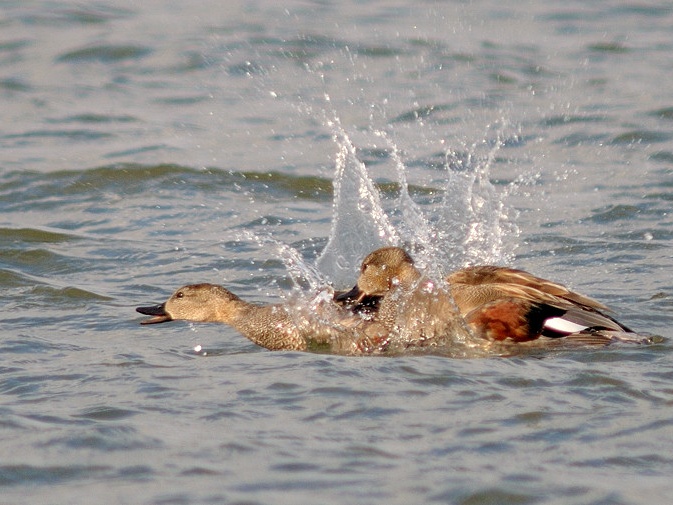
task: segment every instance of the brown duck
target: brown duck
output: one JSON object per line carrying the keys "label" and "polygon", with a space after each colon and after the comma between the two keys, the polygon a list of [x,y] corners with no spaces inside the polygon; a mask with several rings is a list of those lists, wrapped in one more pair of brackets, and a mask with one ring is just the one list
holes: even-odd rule
{"label": "brown duck", "polygon": [[463,330],[467,328],[472,335],[489,341],[506,342],[525,342],[535,340],[542,336],[554,338],[565,337],[579,343],[601,344],[633,334],[632,330],[604,313],[608,308],[596,300],[574,292],[561,285],[512,268],[493,266],[476,266],[456,271],[447,277],[445,286],[437,286],[422,276],[407,252],[397,247],[384,247],[371,253],[364,259],[356,286],[349,292],[337,295],[337,301],[355,306],[363,302],[371,304],[378,299],[378,310],[373,312],[373,318],[381,323],[389,332],[402,335],[403,339],[414,340],[433,337],[444,331],[457,333],[453,338],[464,338]]}
{"label": "brown duck", "polygon": [[145,320],[140,324],[153,324],[176,320],[223,323],[231,326],[257,345],[273,350],[327,351],[340,354],[366,354],[385,351],[386,337],[380,324],[365,320],[332,303],[327,307],[318,308],[318,312],[323,312],[322,317],[307,309],[301,310],[280,304],[272,305],[256,305],[243,300],[222,286],[204,283],[184,286],[175,291],[165,303],[153,306],[139,307],[135,311],[152,317]]}

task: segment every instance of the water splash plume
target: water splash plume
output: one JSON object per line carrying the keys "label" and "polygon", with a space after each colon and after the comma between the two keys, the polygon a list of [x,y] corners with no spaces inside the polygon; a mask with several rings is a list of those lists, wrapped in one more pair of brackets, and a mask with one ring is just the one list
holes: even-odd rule
{"label": "water splash plume", "polygon": [[422,206],[412,198],[408,178],[409,172],[396,145],[385,131],[372,130],[374,136],[385,143],[387,153],[394,166],[391,177],[400,191],[391,208],[386,210],[382,194],[373,181],[366,166],[357,156],[357,150],[336,116],[325,124],[333,130],[333,138],[339,149],[336,160],[332,227],[327,245],[316,262],[317,268],[337,286],[346,286],[354,281],[361,259],[373,250],[384,245],[401,245],[409,250],[426,273],[438,277],[454,269],[475,264],[506,264],[511,262],[514,256],[515,241],[510,239],[519,232],[509,217],[512,212],[505,204],[508,188],[498,188],[490,181],[490,169],[504,143],[505,121],[496,126],[495,139],[488,140],[488,131],[484,141],[473,144],[461,153],[447,149],[442,170],[443,176],[436,191],[444,196]]}
{"label": "water splash plume", "polygon": [[356,150],[347,133],[341,126],[337,117],[327,123],[334,130],[333,137],[339,148],[336,159],[336,167],[334,181],[333,219],[328,243],[316,263],[318,268],[337,284],[341,284],[349,278],[352,282],[353,273],[357,271],[361,259],[372,250],[385,245],[397,245],[400,240],[398,232],[391,223],[383,207],[380,195],[369,175],[363,162],[358,159]]}

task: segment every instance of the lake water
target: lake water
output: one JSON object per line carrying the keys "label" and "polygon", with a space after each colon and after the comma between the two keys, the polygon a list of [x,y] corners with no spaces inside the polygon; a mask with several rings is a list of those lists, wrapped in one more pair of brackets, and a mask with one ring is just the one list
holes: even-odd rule
{"label": "lake water", "polygon": [[[673,9],[668,2],[430,2],[272,2],[76,2],[16,0],[0,5],[0,284],[0,502],[8,504],[112,503],[155,504],[219,503],[234,504],[668,504],[673,494],[673,276],[673,86]],[[611,306],[619,320],[640,331],[662,336],[655,345],[616,345],[597,350],[553,351],[508,358],[453,359],[439,356],[355,357],[265,351],[225,326],[181,323],[141,327],[134,307],[162,301],[183,283],[215,282],[254,302],[273,303],[298,286],[308,291],[325,282],[350,288],[363,255],[391,240],[415,246],[420,264],[433,273],[480,262],[512,265],[568,285]]]}

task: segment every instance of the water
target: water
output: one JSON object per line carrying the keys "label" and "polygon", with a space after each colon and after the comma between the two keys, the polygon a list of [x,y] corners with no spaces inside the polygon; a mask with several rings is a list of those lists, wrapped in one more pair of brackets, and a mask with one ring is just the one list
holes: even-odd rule
{"label": "water", "polygon": [[[671,329],[672,297],[673,93],[667,83],[672,65],[673,11],[667,3],[605,2],[350,2],[170,2],[4,2],[0,8],[0,283],[3,293],[0,327],[0,503],[148,503],[513,503],[606,504],[669,503],[673,468]],[[653,346],[617,346],[595,351],[553,351],[509,358],[455,359],[433,356],[361,358],[264,351],[225,326],[177,323],[141,328],[134,307],[164,300],[180,284],[217,281],[252,302],[275,302],[297,287],[310,290],[328,281],[350,288],[363,254],[390,240],[408,244],[423,267],[432,272],[483,262],[514,265],[563,283],[609,304],[625,324],[666,338]]]}

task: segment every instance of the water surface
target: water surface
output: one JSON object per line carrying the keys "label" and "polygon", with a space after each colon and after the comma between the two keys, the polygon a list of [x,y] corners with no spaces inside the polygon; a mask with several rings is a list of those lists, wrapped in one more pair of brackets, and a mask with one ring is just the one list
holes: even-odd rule
{"label": "water surface", "polygon": [[[4,2],[0,10],[0,153],[0,285],[4,292],[0,321],[0,485],[4,503],[90,503],[93,495],[108,503],[319,503],[605,504],[668,503],[673,490],[672,364],[670,323],[672,311],[673,92],[668,84],[673,63],[673,10],[667,3],[631,4],[604,2],[344,2],[210,2],[190,3],[142,2]],[[624,324],[665,338],[655,345],[538,353],[510,358],[455,359],[433,356],[362,358],[264,351],[225,326],[178,323],[142,328],[133,307],[161,301],[182,283],[219,282],[250,301],[275,303],[293,288],[311,289],[320,281],[348,288],[365,253],[390,240],[415,244],[420,264],[434,272],[482,262],[513,265],[573,287],[610,305]]]}

